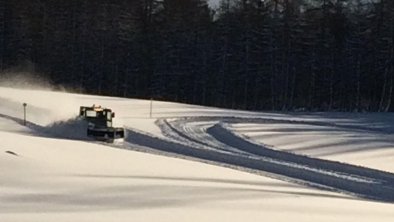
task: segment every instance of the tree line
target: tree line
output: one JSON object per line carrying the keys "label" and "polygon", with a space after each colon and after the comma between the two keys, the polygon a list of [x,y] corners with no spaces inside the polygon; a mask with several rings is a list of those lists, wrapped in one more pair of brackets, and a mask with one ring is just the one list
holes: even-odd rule
{"label": "tree line", "polygon": [[105,95],[141,98],[150,98],[235,109],[292,111],[296,110],[315,111],[392,111],[394,71],[394,0],[221,0],[218,8],[210,8],[206,0],[0,0],[0,73],[15,69],[27,69],[39,77],[48,79],[55,85],[61,85],[81,92]]}

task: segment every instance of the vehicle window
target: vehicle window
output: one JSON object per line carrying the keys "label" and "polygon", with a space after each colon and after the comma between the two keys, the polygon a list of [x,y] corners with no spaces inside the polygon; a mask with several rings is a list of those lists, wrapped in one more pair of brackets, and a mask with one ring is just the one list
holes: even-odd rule
{"label": "vehicle window", "polygon": [[97,112],[95,111],[89,110],[87,111],[86,112],[86,117],[96,117],[97,116]]}

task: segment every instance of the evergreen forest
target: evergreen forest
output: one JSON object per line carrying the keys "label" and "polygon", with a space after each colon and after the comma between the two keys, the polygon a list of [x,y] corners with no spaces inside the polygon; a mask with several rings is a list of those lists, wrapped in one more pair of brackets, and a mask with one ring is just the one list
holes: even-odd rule
{"label": "evergreen forest", "polygon": [[163,100],[236,109],[276,111],[337,111],[360,112],[388,112],[394,110],[394,0],[221,0],[217,6],[212,8],[207,0],[0,0],[0,75],[16,71],[26,71],[38,78],[46,79],[54,85],[73,89],[77,92],[101,95]]}

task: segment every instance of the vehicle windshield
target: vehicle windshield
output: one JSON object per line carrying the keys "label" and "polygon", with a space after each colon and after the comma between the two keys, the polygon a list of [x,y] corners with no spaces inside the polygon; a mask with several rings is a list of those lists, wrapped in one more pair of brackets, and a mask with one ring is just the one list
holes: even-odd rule
{"label": "vehicle windshield", "polygon": [[96,117],[97,116],[97,112],[92,110],[87,110],[85,114],[86,117]]}

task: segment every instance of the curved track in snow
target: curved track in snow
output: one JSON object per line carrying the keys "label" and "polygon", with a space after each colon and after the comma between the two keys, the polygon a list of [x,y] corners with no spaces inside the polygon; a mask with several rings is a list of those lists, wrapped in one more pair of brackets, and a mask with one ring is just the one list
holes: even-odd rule
{"label": "curved track in snow", "polygon": [[[166,119],[160,119],[156,122],[165,137],[161,138],[131,129],[126,130],[128,137],[125,141],[162,151],[233,167],[239,167],[264,173],[269,173],[274,177],[285,180],[337,191],[347,193],[364,198],[388,202],[394,202],[394,174],[378,170],[332,161],[319,159],[287,152],[275,150],[261,144],[256,143],[236,134],[226,127],[226,124],[237,123],[256,123],[273,122],[320,125],[320,122],[295,121],[271,119],[226,117],[188,117],[190,118]],[[321,123],[321,125],[329,125],[335,127],[344,127],[329,123]]]}
{"label": "curved track in snow", "polygon": [[[332,161],[319,159],[287,152],[275,150],[261,144],[256,143],[233,132],[228,128],[226,124],[239,123],[261,123],[272,122],[319,125],[319,122],[295,121],[273,119],[225,117],[187,117],[189,118],[161,119],[155,121],[165,137],[159,137],[130,128],[126,130],[125,144],[104,144],[112,147],[127,148],[131,142],[130,148],[135,144],[164,152],[170,155],[179,156],[186,158],[198,159],[203,161],[234,168],[240,168],[264,174],[268,173],[273,177],[288,181],[340,192],[346,193],[363,198],[394,203],[394,174],[378,170]],[[83,140],[87,138],[81,136],[86,128],[83,122],[73,119],[65,122],[55,123],[46,127],[40,126],[28,121],[26,126],[39,136],[44,136]],[[0,117],[12,120],[23,125],[23,120],[0,113]],[[328,125],[340,128],[344,126],[322,122],[321,125]]]}

